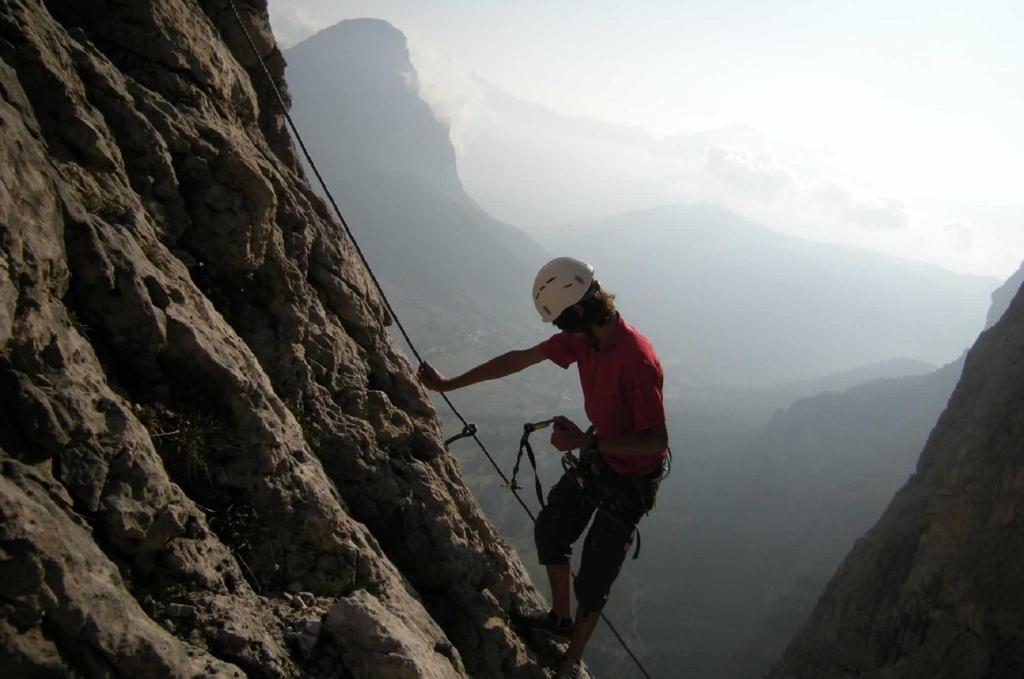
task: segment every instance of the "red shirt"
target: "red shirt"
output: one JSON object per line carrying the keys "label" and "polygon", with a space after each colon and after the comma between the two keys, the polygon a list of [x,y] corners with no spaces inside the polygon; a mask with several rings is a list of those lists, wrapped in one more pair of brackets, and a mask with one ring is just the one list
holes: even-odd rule
{"label": "red shirt", "polygon": [[[600,349],[593,348],[583,336],[562,332],[557,334],[540,344],[545,357],[564,369],[577,362],[583,392],[586,415],[600,435],[613,436],[635,433],[666,422],[663,404],[663,373],[657,356],[649,340],[634,328],[623,321],[620,314],[612,333]],[[648,474],[658,469],[667,451],[652,454],[602,454],[611,468],[621,474]]]}

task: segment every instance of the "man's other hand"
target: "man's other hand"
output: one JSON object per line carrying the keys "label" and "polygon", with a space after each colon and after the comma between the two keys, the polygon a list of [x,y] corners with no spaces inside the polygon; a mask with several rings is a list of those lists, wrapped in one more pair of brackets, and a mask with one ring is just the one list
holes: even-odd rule
{"label": "man's other hand", "polygon": [[576,449],[585,447],[589,442],[589,436],[582,431],[576,424],[567,418],[562,416],[556,416],[553,420],[553,426],[554,430],[551,436],[551,445],[561,452],[565,452]]}

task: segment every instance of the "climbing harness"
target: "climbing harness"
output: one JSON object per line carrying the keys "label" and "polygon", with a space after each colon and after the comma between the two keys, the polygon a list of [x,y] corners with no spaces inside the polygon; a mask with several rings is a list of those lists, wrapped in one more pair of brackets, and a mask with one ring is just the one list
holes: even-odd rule
{"label": "climbing harness", "polygon": [[[238,25],[268,82],[280,106],[288,126],[342,226],[349,241],[352,245],[381,298],[386,308],[416,359],[422,364],[423,360],[395,311],[357,241],[305,144],[301,135],[289,113],[287,103],[243,21],[234,0],[228,0]],[[441,393],[440,396],[463,425],[463,432],[450,439],[451,443],[462,438],[472,438],[479,447],[506,485],[512,485],[477,434],[475,425],[471,425],[445,394]],[[650,675],[618,631],[602,611],[601,618],[645,677],[650,679]],[[514,489],[513,494],[528,516],[535,522],[537,518]]]}
{"label": "climbing harness", "polygon": [[[602,515],[619,523],[633,522],[623,498],[612,494],[604,476],[600,454],[583,451],[577,456],[571,450],[562,454],[561,462],[564,472],[577,483],[584,495]],[[554,419],[525,424],[510,482],[506,486],[514,492],[523,489],[516,481],[524,453],[533,469],[536,492],[539,504],[544,507],[543,487],[540,481],[535,454],[529,441],[530,434],[552,425]],[[654,507],[653,496],[648,507],[648,498],[643,486],[644,480],[648,480],[657,485],[667,478],[671,469],[671,450],[657,478],[643,480],[638,476],[621,476],[629,479],[639,498],[640,518],[647,515]],[[636,546],[632,559],[638,559],[641,548],[641,534],[638,525],[634,524]],[[592,425],[585,433],[591,434],[595,429]]]}

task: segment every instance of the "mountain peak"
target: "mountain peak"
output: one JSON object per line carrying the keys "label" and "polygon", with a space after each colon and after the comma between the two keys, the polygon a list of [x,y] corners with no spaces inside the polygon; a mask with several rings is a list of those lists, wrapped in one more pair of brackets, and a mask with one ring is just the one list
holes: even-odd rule
{"label": "mountain peak", "polygon": [[325,45],[329,45],[336,49],[349,49],[355,51],[372,52],[376,54],[391,52],[398,54],[408,63],[408,49],[405,35],[392,24],[385,20],[373,18],[358,18],[341,21],[318,32],[289,49],[289,53],[297,53],[309,49],[321,49]]}
{"label": "mountain peak", "polygon": [[389,23],[374,19],[344,20],[286,51],[288,82],[294,104],[292,114],[307,139],[334,140],[335,153],[314,153],[324,172],[343,182],[377,176],[401,176],[431,190],[439,190],[456,200],[466,200],[457,172],[454,149],[450,141],[448,127],[437,119],[427,104],[419,97],[417,74],[410,60],[404,34]]}

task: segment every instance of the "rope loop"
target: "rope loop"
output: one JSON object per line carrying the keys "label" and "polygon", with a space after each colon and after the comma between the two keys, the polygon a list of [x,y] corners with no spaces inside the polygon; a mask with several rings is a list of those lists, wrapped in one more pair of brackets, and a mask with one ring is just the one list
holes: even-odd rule
{"label": "rope loop", "polygon": [[445,441],[446,448],[456,441],[463,438],[472,437],[476,435],[478,431],[476,425],[468,422],[463,428],[461,433],[450,438]]}

